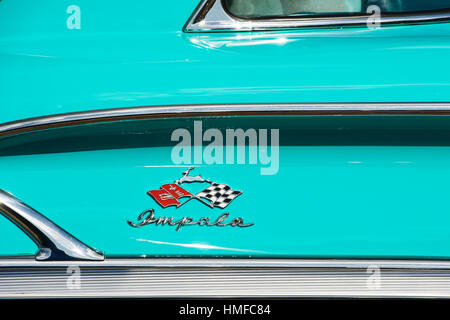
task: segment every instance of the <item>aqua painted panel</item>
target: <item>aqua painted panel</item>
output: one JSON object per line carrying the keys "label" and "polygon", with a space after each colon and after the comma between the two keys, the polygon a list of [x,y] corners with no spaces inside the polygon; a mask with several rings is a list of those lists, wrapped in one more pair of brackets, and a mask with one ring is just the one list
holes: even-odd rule
{"label": "aqua painted panel", "polygon": [[[449,256],[450,224],[449,190],[447,184],[450,173],[450,149],[446,147],[296,147],[285,147],[280,152],[281,167],[277,176],[261,176],[257,167],[247,165],[201,166],[195,169],[204,176],[244,192],[224,210],[209,208],[195,200],[177,209],[173,207],[162,209],[146,192],[178,179],[186,166],[170,166],[165,160],[170,152],[169,148],[140,149],[84,152],[63,154],[10,157],[1,159],[2,166],[10,169],[2,172],[4,188],[25,201],[83,241],[103,251],[108,255],[197,255],[294,256],[348,257],[352,256],[439,257]],[[141,212],[154,207],[157,216],[181,218],[187,216],[196,218],[207,217],[214,219],[224,212],[256,224],[248,228],[184,226],[177,232],[174,227],[149,225],[141,228],[131,228],[126,220],[135,221]]]}
{"label": "aqua painted panel", "polygon": [[450,102],[449,89],[448,39],[450,24],[445,22],[435,24],[391,26],[375,30],[365,28],[311,29],[267,32],[219,33],[200,33],[184,34],[181,30],[197,4],[198,0],[160,1],[77,1],[81,14],[81,29],[67,29],[67,19],[71,16],[65,11],[74,2],[44,0],[32,3],[22,0],[2,0],[0,4],[0,121],[4,122],[35,116],[75,111],[132,106],[205,103],[304,102]]}
{"label": "aqua painted panel", "polygon": [[[402,117],[392,120],[387,117],[349,117],[338,117],[311,117],[297,118],[298,123],[316,123],[303,131],[303,135],[318,134],[319,121],[326,136],[310,145],[300,139],[296,142],[287,136],[290,131],[281,126],[278,171],[271,175],[260,174],[264,164],[235,163],[215,164],[197,163],[192,173],[243,192],[224,209],[211,208],[194,199],[179,208],[173,207],[161,208],[147,192],[175,182],[190,165],[174,163],[172,153],[175,142],[157,141],[160,146],[68,152],[0,156],[0,173],[2,177],[2,188],[10,192],[86,243],[112,256],[208,256],[291,257],[347,257],[450,258],[449,239],[450,208],[449,201],[450,158],[448,117],[435,117],[432,122],[423,117]],[[150,224],[139,228],[132,228],[126,221],[137,222],[139,213],[154,208],[156,217],[192,217],[195,221],[207,216],[213,221],[226,211],[233,218],[241,217],[245,223],[255,223],[250,228],[185,225],[177,231],[175,226]],[[413,123],[422,127],[416,134],[425,136],[431,132],[433,136],[417,145],[408,128]],[[208,186],[208,183],[181,185],[193,194]],[[358,132],[358,137],[351,145],[348,136],[339,136],[344,122],[351,136]],[[399,129],[399,120],[409,120],[403,129]],[[372,130],[379,140],[374,140],[367,132]],[[434,144],[437,140],[432,137],[444,137],[439,144]],[[253,124],[251,118],[244,118],[249,126]],[[282,120],[266,119],[280,125]],[[379,131],[374,123],[385,126]],[[231,127],[230,119],[221,119]],[[2,223],[0,233],[7,232]],[[324,130],[324,125],[335,130]],[[392,131],[393,123],[398,128]],[[157,120],[165,123],[169,120]]]}
{"label": "aqua painted panel", "polygon": [[0,215],[0,250],[1,256],[28,256],[35,255],[38,250],[37,245],[24,233],[19,229],[11,222],[4,217]]}

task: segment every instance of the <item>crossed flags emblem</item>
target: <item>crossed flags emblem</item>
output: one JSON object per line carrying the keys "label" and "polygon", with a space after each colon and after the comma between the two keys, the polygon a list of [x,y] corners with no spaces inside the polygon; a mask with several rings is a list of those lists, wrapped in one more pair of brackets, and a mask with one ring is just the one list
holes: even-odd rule
{"label": "crossed flags emblem", "polygon": [[[184,204],[193,199],[196,199],[208,206],[212,208],[217,207],[223,209],[229,205],[232,201],[242,193],[241,191],[233,190],[227,185],[203,179],[200,175],[196,176],[189,176],[190,171],[194,169],[193,167],[183,172],[183,177],[180,179],[175,181],[175,183],[162,185],[159,190],[151,190],[147,192],[154,200],[164,208],[171,206],[179,207]],[[187,183],[192,183],[195,182],[206,182],[211,184],[209,186],[197,194],[193,194],[181,187],[180,184]]]}

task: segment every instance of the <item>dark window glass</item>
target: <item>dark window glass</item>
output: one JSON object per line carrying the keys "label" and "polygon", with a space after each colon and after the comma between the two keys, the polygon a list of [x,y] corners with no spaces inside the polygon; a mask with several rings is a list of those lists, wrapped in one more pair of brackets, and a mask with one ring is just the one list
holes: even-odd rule
{"label": "dark window glass", "polygon": [[225,6],[230,13],[238,17],[247,18],[282,17],[321,15],[349,15],[366,14],[368,6],[377,5],[383,13],[400,13],[432,11],[450,9],[450,0],[224,0]]}

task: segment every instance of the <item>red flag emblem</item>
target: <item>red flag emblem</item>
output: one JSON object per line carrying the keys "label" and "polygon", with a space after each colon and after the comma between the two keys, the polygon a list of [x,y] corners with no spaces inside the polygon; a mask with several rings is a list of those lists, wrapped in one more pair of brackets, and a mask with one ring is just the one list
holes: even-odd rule
{"label": "red flag emblem", "polygon": [[188,198],[194,197],[194,195],[175,184],[166,184],[162,185],[160,190],[151,190],[147,192],[150,196],[164,208],[171,206],[179,206],[182,204],[178,200],[184,197],[190,197]]}

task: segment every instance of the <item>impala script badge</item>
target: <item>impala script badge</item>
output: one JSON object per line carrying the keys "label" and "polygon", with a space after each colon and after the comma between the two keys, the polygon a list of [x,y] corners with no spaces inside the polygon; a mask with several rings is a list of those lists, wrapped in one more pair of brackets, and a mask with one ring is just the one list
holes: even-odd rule
{"label": "impala script badge", "polygon": [[[200,175],[196,176],[189,176],[189,173],[194,169],[193,167],[183,172],[182,177],[171,184],[164,184],[157,190],[151,190],[147,192],[162,208],[173,206],[178,208],[190,201],[194,199],[211,208],[217,208],[224,209],[236,198],[243,192],[231,189],[228,185],[218,183],[204,179]],[[130,221],[126,222],[133,227],[141,227],[150,224],[176,226],[176,231],[185,226],[195,225],[202,226],[216,226],[249,227],[255,223],[245,224],[242,217],[238,217],[226,222],[229,217],[229,213],[223,213],[213,220],[208,217],[203,217],[197,220],[190,217],[184,217],[178,220],[173,217],[155,217],[155,209],[147,209],[138,216],[136,224]],[[180,186],[185,183],[210,183],[208,187],[196,194],[191,193]]]}

